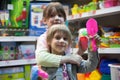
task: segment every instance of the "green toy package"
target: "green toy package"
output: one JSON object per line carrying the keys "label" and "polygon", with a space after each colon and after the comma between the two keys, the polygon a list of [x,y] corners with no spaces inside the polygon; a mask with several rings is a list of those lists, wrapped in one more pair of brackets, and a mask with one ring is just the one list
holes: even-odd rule
{"label": "green toy package", "polygon": [[13,10],[10,11],[10,15],[11,27],[14,28],[28,28],[28,18],[29,6],[30,0],[11,0],[11,4],[13,5]]}

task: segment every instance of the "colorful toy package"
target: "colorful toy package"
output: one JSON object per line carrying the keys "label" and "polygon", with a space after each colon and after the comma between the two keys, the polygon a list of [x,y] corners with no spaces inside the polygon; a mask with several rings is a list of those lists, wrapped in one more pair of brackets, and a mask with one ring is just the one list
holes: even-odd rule
{"label": "colorful toy package", "polygon": [[30,6],[30,28],[29,26],[30,31],[29,35],[32,36],[38,36],[45,32],[46,30],[45,24],[43,23],[42,19],[43,11],[46,6],[48,3],[31,3]]}
{"label": "colorful toy package", "polygon": [[0,44],[1,46],[2,51],[1,49],[2,60],[8,60],[15,59],[15,51],[16,43],[14,42],[3,42]]}
{"label": "colorful toy package", "polygon": [[25,73],[24,75],[24,67],[22,66],[17,66],[19,67],[15,66],[17,67],[12,67],[0,68],[0,80],[25,80],[24,77]]}
{"label": "colorful toy package", "polygon": [[11,0],[11,4],[13,5],[13,10],[10,11],[10,15],[11,27],[18,28],[28,28],[28,16],[29,8],[30,0]]}
{"label": "colorful toy package", "polygon": [[19,53],[21,53],[22,54],[24,59],[31,59],[35,58],[35,45],[31,44],[22,44],[18,47],[19,49]]}

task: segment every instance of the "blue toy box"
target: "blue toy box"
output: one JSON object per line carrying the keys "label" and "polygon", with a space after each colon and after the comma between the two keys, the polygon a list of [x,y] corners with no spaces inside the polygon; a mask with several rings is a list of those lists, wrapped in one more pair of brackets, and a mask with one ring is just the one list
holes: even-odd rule
{"label": "blue toy box", "polygon": [[42,18],[44,8],[46,7],[48,3],[31,3],[30,6],[30,24],[29,31],[30,29],[29,36],[39,36],[45,32],[46,30],[46,25],[43,23]]}

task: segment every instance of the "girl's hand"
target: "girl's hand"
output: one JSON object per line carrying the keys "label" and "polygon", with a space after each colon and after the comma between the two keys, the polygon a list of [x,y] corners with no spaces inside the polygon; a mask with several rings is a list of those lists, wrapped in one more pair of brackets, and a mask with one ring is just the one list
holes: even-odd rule
{"label": "girl's hand", "polygon": [[70,63],[73,64],[77,64],[79,66],[83,58],[81,56],[77,54],[73,54],[71,55],[70,56]]}
{"label": "girl's hand", "polygon": [[82,57],[80,55],[76,54],[72,54],[70,55],[62,56],[61,63],[61,64],[66,63],[68,63],[80,65],[81,61],[82,61]]}
{"label": "girl's hand", "polygon": [[90,42],[93,38],[96,40],[97,44],[98,47],[99,45],[102,41],[100,36],[97,34],[96,35],[92,37],[90,35],[89,38]]}
{"label": "girl's hand", "polygon": [[88,36],[89,40],[88,46],[88,50],[93,51],[93,46],[92,41],[94,40],[95,41],[94,46],[95,44],[96,48],[98,48],[102,40],[101,39],[99,35],[97,34],[94,36]]}

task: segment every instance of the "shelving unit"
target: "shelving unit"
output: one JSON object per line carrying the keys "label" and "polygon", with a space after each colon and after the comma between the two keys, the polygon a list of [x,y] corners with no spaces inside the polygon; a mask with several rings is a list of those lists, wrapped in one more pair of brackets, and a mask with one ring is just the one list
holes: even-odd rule
{"label": "shelving unit", "polygon": [[[75,20],[79,20],[80,18],[80,20],[85,19],[87,19],[91,17],[93,18],[104,17],[112,15],[111,16],[118,14],[120,14],[120,6],[116,6],[114,7],[113,7],[101,9],[94,11],[84,13],[75,15],[71,15],[67,17],[68,21],[70,22]],[[120,54],[120,48],[99,48],[98,51],[100,54]],[[72,49],[73,52],[78,50],[75,48]],[[87,53],[87,52],[88,51],[84,52]]]}
{"label": "shelving unit", "polygon": [[[36,36],[6,36],[4,37],[0,37],[0,42],[34,42],[38,39],[37,38]],[[36,63],[35,59],[20,59],[18,60],[10,60],[0,61],[0,67],[4,67],[13,66],[26,65],[31,64],[35,64]]]}
{"label": "shelving unit", "polygon": [[[82,24],[82,21],[87,20],[87,19],[92,17],[93,18],[97,19],[99,23],[105,26],[109,24],[114,24],[119,25],[120,28],[120,6],[116,6],[114,7],[106,8],[93,11],[82,13],[83,14],[71,15],[67,16],[67,18],[68,22],[81,21]],[[0,43],[4,42],[8,42],[27,43],[31,42],[34,43],[36,42],[38,37],[36,36],[4,36],[2,37],[1,35],[0,39]],[[22,65],[26,66],[29,65],[36,64],[36,60],[34,59],[19,59],[17,60],[8,60],[0,61],[0,68],[8,67],[17,66],[24,66]],[[98,51],[100,55],[100,57],[103,56],[111,58],[118,58],[120,61],[119,57],[120,53],[120,48],[99,48]],[[76,3],[79,1],[77,0],[73,0],[75,1],[69,0],[70,1],[66,0],[30,0],[31,2],[34,1],[32,2],[37,1],[60,1],[66,4],[67,4],[66,2],[74,4],[74,2]],[[81,1],[80,5],[82,2],[83,4],[92,1],[90,0],[80,0],[79,2]],[[73,53],[74,52],[77,52],[78,49],[76,48],[72,48]],[[88,54],[86,50],[85,53],[86,54]],[[110,20],[110,22],[108,21],[106,20]],[[29,80],[31,79],[27,79],[25,80]],[[115,18],[115,20],[113,19],[112,18]],[[28,72],[28,68],[27,71],[25,72]],[[103,19],[104,17],[105,19],[105,20]],[[110,16],[111,18],[109,18]],[[26,75],[28,75],[27,73]],[[85,56],[86,58],[86,55]]]}
{"label": "shelving unit", "polygon": [[[36,64],[36,63],[35,59],[22,59],[20,60],[10,60],[4,61],[0,61],[0,67],[11,66],[25,65],[30,64]],[[111,48],[113,49],[109,48],[99,48],[98,50],[99,54],[120,54],[120,49],[118,48]],[[77,48],[73,48],[72,51],[75,52],[78,50]],[[84,53],[87,54],[87,51]]]}
{"label": "shelving unit", "polygon": [[114,7],[113,7],[101,9],[94,11],[87,12],[80,14],[75,15],[71,15],[67,17],[68,21],[71,21],[79,19],[83,19],[91,17],[101,17],[110,15],[114,15],[120,13],[120,6],[116,6]]}
{"label": "shelving unit", "polygon": [[[79,14],[73,16],[71,15],[67,17],[68,21],[78,20],[79,19],[83,19],[91,17],[99,17],[118,14],[120,13],[120,6],[116,6],[116,7],[107,8],[103,9],[101,9],[94,11],[81,14],[83,15]],[[0,37],[0,42],[19,42],[26,41],[24,42],[36,41],[37,39],[37,37],[35,36],[8,36],[4,37]],[[25,65],[30,64],[35,64],[36,63],[35,59],[23,59],[21,60],[14,60],[4,61],[0,61],[0,67],[9,66]],[[120,49],[118,48],[99,48],[98,52],[101,54],[120,54]],[[78,50],[75,48],[73,48],[72,51],[74,51],[74,52]],[[84,52],[87,53],[87,52],[88,51]]]}

